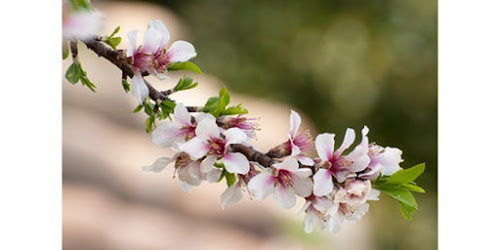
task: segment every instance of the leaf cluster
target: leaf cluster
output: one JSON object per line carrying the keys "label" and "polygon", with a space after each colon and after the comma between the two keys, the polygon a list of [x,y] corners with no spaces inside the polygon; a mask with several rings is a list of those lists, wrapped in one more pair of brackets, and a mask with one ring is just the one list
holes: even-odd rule
{"label": "leaf cluster", "polygon": [[226,183],[228,187],[232,186],[236,180],[236,176],[235,173],[231,173],[226,170],[224,164],[222,163],[216,163],[215,162],[214,167],[223,169],[222,170],[222,172],[218,181],[219,182],[223,179],[225,178],[226,179]]}
{"label": "leaf cluster", "polygon": [[415,184],[414,180],[418,177],[424,172],[425,168],[425,163],[421,163],[410,168],[398,171],[390,176],[380,176],[373,184],[374,188],[384,193],[392,198],[397,201],[400,206],[401,211],[403,215],[407,220],[411,221],[414,213],[418,210],[418,206],[416,201],[411,192],[425,193],[425,190]]}
{"label": "leaf cluster", "polygon": [[161,120],[169,118],[173,111],[176,105],[176,103],[172,101],[166,100],[156,103],[151,102],[148,97],[143,104],[139,104],[133,111],[135,114],[143,109],[148,116],[146,120],[146,131],[147,133],[151,132],[156,125],[156,119]]}
{"label": "leaf cluster", "polygon": [[114,37],[115,34],[119,32],[120,28],[120,26],[118,26],[111,34],[111,35],[103,37],[102,41],[112,47],[115,52],[118,49],[116,48],[121,42],[122,38],[120,37]]}
{"label": "leaf cluster", "polygon": [[82,68],[80,63],[76,60],[71,65],[66,72],[65,76],[68,81],[73,84],[75,84],[79,81],[81,82],[83,86],[87,86],[91,91],[95,92],[95,90],[96,86],[88,79],[87,74]]}
{"label": "leaf cluster", "polygon": [[237,105],[226,108],[230,101],[230,96],[226,89],[227,88],[222,88],[219,93],[219,97],[212,97],[208,99],[204,107],[203,111],[211,114],[217,117],[226,115],[248,114],[248,109],[241,107],[242,103]]}

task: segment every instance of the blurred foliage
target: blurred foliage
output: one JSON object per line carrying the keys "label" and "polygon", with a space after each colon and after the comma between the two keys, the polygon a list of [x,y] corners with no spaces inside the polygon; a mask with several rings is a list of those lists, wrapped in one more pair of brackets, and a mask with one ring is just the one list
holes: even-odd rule
{"label": "blurred foliage", "polygon": [[[195,61],[206,73],[220,77],[231,90],[288,103],[310,117],[320,132],[334,132],[341,141],[347,127],[355,128],[359,132],[365,124],[371,129],[370,140],[382,145],[394,146],[403,150],[403,167],[407,168],[421,162],[426,162],[427,170],[417,181],[428,193],[415,196],[421,207],[413,222],[408,223],[399,214],[397,204],[388,204],[389,211],[381,211],[386,206],[372,206],[372,210],[381,210],[380,219],[394,218],[394,222],[384,224],[385,230],[381,230],[376,237],[378,249],[431,249],[437,247],[437,33],[437,0],[396,0],[362,1],[358,0],[262,1],[184,0],[168,1],[152,1],[174,10],[189,28],[192,35],[191,42],[197,47],[198,57]],[[389,240],[397,235],[399,242]]]}

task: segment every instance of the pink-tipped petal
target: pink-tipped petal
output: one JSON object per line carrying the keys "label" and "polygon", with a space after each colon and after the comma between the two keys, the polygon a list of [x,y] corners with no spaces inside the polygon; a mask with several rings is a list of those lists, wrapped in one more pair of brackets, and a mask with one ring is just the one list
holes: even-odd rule
{"label": "pink-tipped petal", "polygon": [[167,51],[167,56],[171,62],[185,62],[194,57],[197,55],[194,47],[191,43],[184,41],[181,40],[174,42],[171,46]]}
{"label": "pink-tipped petal", "polygon": [[140,74],[140,73],[134,75],[131,81],[131,91],[134,97],[136,97],[139,102],[143,103],[146,98],[147,98],[149,94],[149,90],[144,81],[144,80]]}
{"label": "pink-tipped petal", "polygon": [[209,146],[204,143],[197,137],[195,137],[190,140],[184,143],[179,146],[180,151],[184,152],[188,154],[192,160],[196,160],[202,157],[209,151]]}
{"label": "pink-tipped petal", "polygon": [[293,207],[294,206],[296,202],[296,198],[295,193],[292,187],[277,185],[274,190],[274,198],[281,208],[285,209],[289,209]]}
{"label": "pink-tipped petal", "polygon": [[171,158],[165,157],[158,158],[152,165],[148,166],[142,166],[142,170],[145,171],[151,171],[157,173],[161,171],[169,164],[175,160],[175,156]]}
{"label": "pink-tipped petal", "polygon": [[304,156],[299,156],[297,157],[299,161],[302,165],[309,166],[313,166],[314,164],[314,160],[308,157]]}
{"label": "pink-tipped petal", "polygon": [[291,147],[292,147],[291,154],[293,156],[295,156],[299,154],[300,153],[301,153],[300,147],[298,147],[298,146],[294,144],[293,140],[290,139]]}
{"label": "pink-tipped petal", "polygon": [[241,129],[234,127],[228,129],[225,134],[226,138],[226,146],[227,146],[231,144],[243,143],[247,138],[247,135]]}
{"label": "pink-tipped petal", "polygon": [[235,173],[244,174],[248,173],[249,169],[249,163],[247,159],[243,154],[239,153],[225,153],[223,157],[223,161],[227,171],[231,173]]}
{"label": "pink-tipped petal", "polygon": [[127,36],[129,40],[129,43],[127,53],[127,57],[133,57],[137,50],[137,30],[133,30],[133,31],[128,32]]}
{"label": "pink-tipped petal", "polygon": [[174,111],[173,115],[175,120],[184,126],[188,126],[192,125],[191,118],[191,116],[187,110],[187,108],[181,103],[177,103],[174,109]]}
{"label": "pink-tipped petal", "polygon": [[293,110],[291,110],[290,119],[290,134],[292,138],[295,137],[297,133],[301,123],[301,118],[299,114]]}
{"label": "pink-tipped petal", "polygon": [[329,194],[333,189],[333,184],[332,177],[331,173],[327,170],[323,169],[320,169],[314,174],[313,179],[314,181],[313,192],[315,196],[323,196]]}
{"label": "pink-tipped petal", "polygon": [[349,128],[346,131],[343,142],[342,143],[335,153],[336,158],[337,157],[341,155],[343,151],[351,146],[355,139],[355,132],[353,129]]}
{"label": "pink-tipped petal", "polygon": [[201,170],[203,173],[207,173],[214,169],[214,163],[216,162],[217,158],[215,155],[208,155],[201,163]]}
{"label": "pink-tipped petal", "polygon": [[307,177],[308,178],[294,178],[293,183],[293,188],[296,195],[303,197],[307,197],[311,195],[313,188],[313,183],[311,178]]}
{"label": "pink-tipped petal", "polygon": [[167,122],[160,125],[155,129],[153,130],[152,135],[152,141],[157,145],[163,147],[170,147],[174,145],[174,143],[183,141],[184,140],[182,136],[178,126],[175,124],[171,122]]}
{"label": "pink-tipped petal", "polygon": [[276,169],[279,169],[291,171],[295,171],[298,170],[299,165],[297,161],[294,157],[286,157],[283,162],[275,164],[272,166]]}
{"label": "pink-tipped petal", "polygon": [[220,130],[215,121],[215,118],[214,120],[210,119],[202,119],[198,124],[195,130],[196,135],[200,140],[205,141],[209,140],[212,138],[219,138],[220,136]]}
{"label": "pink-tipped petal", "polygon": [[149,27],[154,30],[158,32],[160,34],[161,40],[160,38],[160,43],[164,46],[169,42],[170,36],[168,30],[162,21],[157,19],[158,20],[153,20],[149,22]]}
{"label": "pink-tipped petal", "polygon": [[326,133],[322,133],[317,136],[315,141],[315,145],[318,156],[323,160],[327,160],[331,161],[333,157],[334,144],[334,140],[335,134]]}
{"label": "pink-tipped petal", "polygon": [[257,175],[251,179],[250,180],[248,184],[248,189],[252,195],[256,198],[261,200],[265,198],[273,191],[274,187],[274,178],[270,172],[271,171],[264,171]]}
{"label": "pink-tipped petal", "polygon": [[242,193],[238,183],[233,183],[233,185],[232,186],[227,188],[221,195],[221,208],[224,209],[228,206],[236,203],[241,200],[242,196]]}

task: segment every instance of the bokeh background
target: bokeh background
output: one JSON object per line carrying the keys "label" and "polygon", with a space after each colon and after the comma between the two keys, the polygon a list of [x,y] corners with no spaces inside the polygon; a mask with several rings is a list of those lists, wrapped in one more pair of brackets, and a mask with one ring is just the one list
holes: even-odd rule
{"label": "bokeh background", "polygon": [[[366,124],[370,129],[370,141],[403,149],[404,168],[426,161],[427,169],[417,181],[428,193],[415,195],[420,207],[412,222],[407,222],[402,216],[396,203],[386,197],[372,204],[368,213],[357,224],[347,225],[339,235],[326,232],[303,233],[301,216],[295,216],[302,204],[289,211],[280,210],[271,198],[261,201],[252,201],[245,197],[242,202],[221,211],[218,198],[225,188],[223,183],[199,186],[188,195],[180,191],[171,169],[161,174],[143,173],[139,166],[151,164],[156,158],[172,154],[155,146],[144,130],[144,115],[130,113],[137,104],[132,96],[123,92],[120,83],[121,73],[108,63],[80,47],[81,62],[98,89],[96,94],[80,86],[74,86],[63,80],[63,245],[65,249],[281,249],[437,249],[437,1],[395,0],[367,1],[206,1],[199,0],[159,1],[94,1],[93,5],[107,17],[103,33],[110,33],[116,26],[121,25],[122,49],[127,47],[126,33],[134,28],[143,33],[150,19],[162,19],[170,30],[172,41],[181,39],[193,42],[199,54],[195,61],[205,74],[191,76],[201,83],[196,90],[173,97],[185,103],[202,105],[209,96],[215,96],[221,86],[226,86],[232,95],[232,104],[243,102],[252,116],[260,118],[261,129],[256,144],[264,151],[286,139],[290,107],[299,112],[304,120],[303,129],[309,128],[313,133],[332,132],[341,137],[349,126],[359,131]],[[168,88],[180,75],[174,74],[169,83],[152,81],[158,88]],[[62,69],[63,74],[70,62],[64,61]]]}

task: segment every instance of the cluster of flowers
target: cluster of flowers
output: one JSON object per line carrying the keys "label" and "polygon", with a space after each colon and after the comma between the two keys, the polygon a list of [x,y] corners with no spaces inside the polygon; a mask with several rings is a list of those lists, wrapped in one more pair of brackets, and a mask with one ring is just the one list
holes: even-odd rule
{"label": "cluster of flowers", "polygon": [[[210,114],[202,113],[192,117],[183,104],[179,103],[175,107],[172,121],[161,124],[152,133],[153,142],[160,146],[169,148],[175,152],[174,157],[161,157],[150,166],[143,166],[144,171],[161,172],[169,163],[174,163],[175,172],[178,177],[181,188],[185,191],[190,191],[193,186],[198,186],[202,181],[217,182],[224,171],[235,174],[237,180],[221,194],[221,203],[222,209],[241,200],[243,190],[248,190],[250,195],[258,199],[263,199],[272,193],[279,206],[284,209],[295,207],[297,196],[306,199],[302,212],[306,212],[303,223],[306,232],[311,232],[314,227],[339,232],[344,221],[357,221],[368,211],[368,200],[378,200],[379,191],[372,188],[371,181],[382,175],[391,175],[400,169],[401,156],[402,152],[397,148],[383,147],[368,142],[368,127],[363,128],[361,141],[349,154],[343,154],[353,143],[355,139],[354,129],[347,129],[343,142],[338,149],[334,150],[334,134],[324,133],[317,136],[314,142],[308,131],[298,132],[301,121],[300,116],[292,110],[290,117],[290,129],[287,141],[274,149],[275,163],[268,169],[256,162],[250,161],[240,152],[230,152],[230,144],[241,144],[252,147],[251,140],[255,135],[256,124],[252,120],[241,116],[216,118]],[[314,145],[318,157],[312,158],[307,154]]]}

